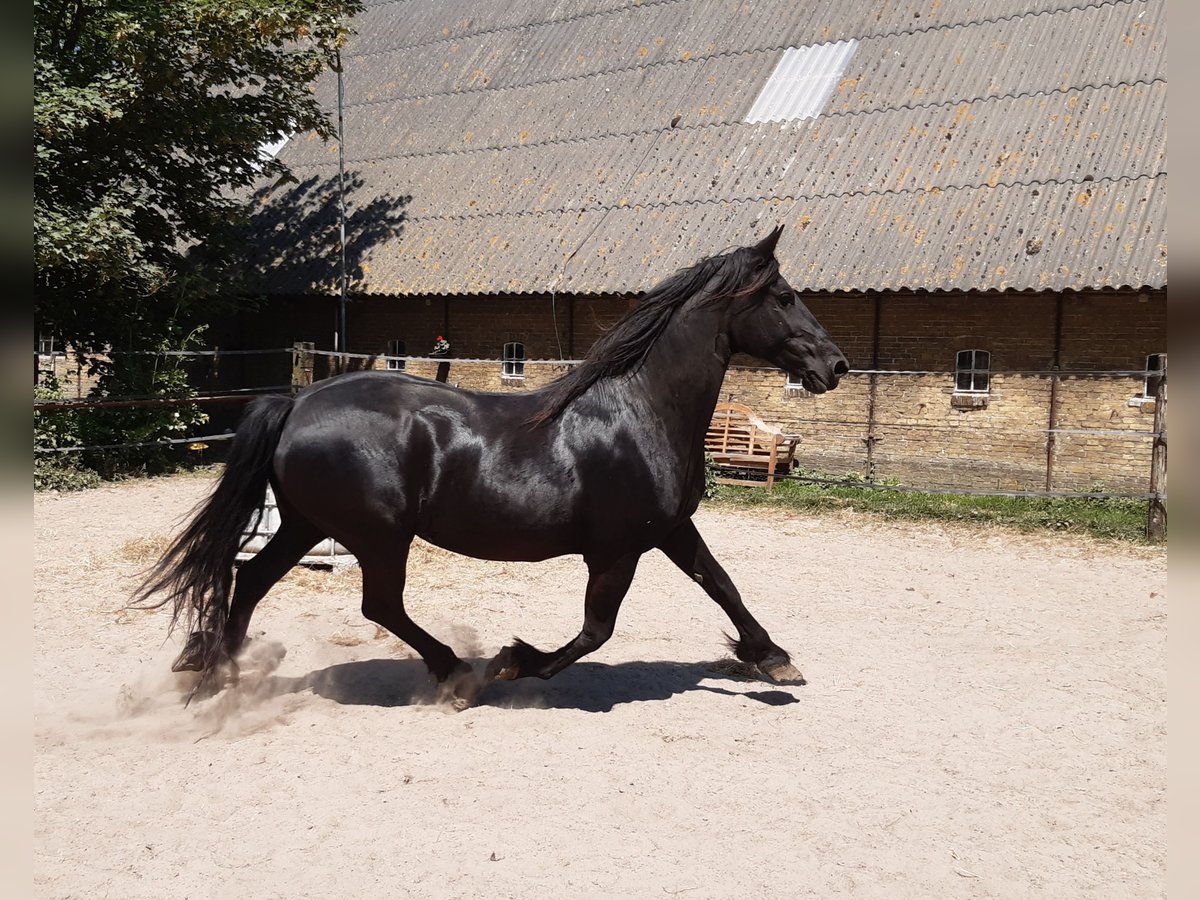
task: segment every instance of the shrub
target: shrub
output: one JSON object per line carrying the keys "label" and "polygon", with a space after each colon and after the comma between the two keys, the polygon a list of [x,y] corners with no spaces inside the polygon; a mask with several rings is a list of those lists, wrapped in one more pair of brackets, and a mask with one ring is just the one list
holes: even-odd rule
{"label": "shrub", "polygon": [[[34,453],[34,490],[78,490],[94,486],[101,481],[97,473],[84,466],[77,452]],[[34,450],[50,450],[61,447],[79,446],[80,442],[79,412],[75,410],[40,411],[34,410]],[[41,385],[35,386],[34,395],[35,400],[49,401],[65,399],[57,379],[50,374]]]}
{"label": "shrub", "polygon": [[[207,422],[208,416],[195,403],[170,406],[118,408],[100,408],[86,411],[80,422],[81,443],[91,446],[122,444],[150,444],[168,439],[184,437],[193,427]],[[93,396],[187,399],[195,394],[186,369],[179,357],[154,354],[114,353],[112,359],[99,358],[91,363],[92,374],[100,373]],[[168,447],[150,446],[84,452],[84,463],[107,479],[123,475],[159,474],[175,468],[175,460]],[[190,333],[168,335],[152,349],[160,352],[191,348],[199,344],[199,329]]]}
{"label": "shrub", "polygon": [[[205,423],[209,417],[193,402],[167,406],[105,407],[34,412],[34,447],[42,450],[68,446],[109,447],[120,444],[155,444],[166,439],[185,437],[193,427]],[[89,398],[99,400],[106,397],[185,400],[195,395],[186,369],[178,356],[164,356],[164,352],[197,346],[202,327],[186,334],[174,326],[145,353],[126,351],[92,358],[88,364],[89,374],[99,376]],[[176,469],[178,458],[165,446],[133,446],[64,453],[35,453],[35,489],[76,489],[93,485],[101,478],[164,473]],[[35,400],[60,400],[65,398],[57,380],[51,375],[35,389]]]}

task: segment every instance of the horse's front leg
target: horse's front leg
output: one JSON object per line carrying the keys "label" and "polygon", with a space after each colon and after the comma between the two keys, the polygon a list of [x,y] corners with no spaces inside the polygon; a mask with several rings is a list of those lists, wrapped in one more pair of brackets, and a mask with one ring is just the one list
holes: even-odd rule
{"label": "horse's front leg", "polygon": [[486,668],[488,679],[509,680],[522,677],[535,676],[545,679],[553,676],[572,663],[603,645],[611,636],[621,604],[633,579],[640,554],[631,554],[612,561],[588,560],[589,576],[585,600],[585,615],[582,631],[571,641],[554,652],[543,652],[518,639],[502,649]]}
{"label": "horse's front leg", "polygon": [[757,667],[769,680],[779,683],[804,684],[805,678],[791,663],[789,654],[773,642],[765,629],[745,607],[738,591],[727,574],[713,556],[693,523],[690,519],[681,525],[659,545],[661,550],[686,574],[700,585],[711,598],[719,604],[729,617],[738,634],[737,640],[729,642],[738,659]]}
{"label": "horse's front leg", "polygon": [[450,702],[455,709],[463,710],[472,704],[482,685],[469,664],[461,660],[451,648],[439,641],[412,620],[405,609],[403,597],[406,579],[407,562],[412,538],[411,533],[389,537],[388,532],[382,531],[380,542],[366,553],[357,551],[363,573],[363,597],[362,610],[364,617],[387,629],[419,653],[438,685],[439,698]]}

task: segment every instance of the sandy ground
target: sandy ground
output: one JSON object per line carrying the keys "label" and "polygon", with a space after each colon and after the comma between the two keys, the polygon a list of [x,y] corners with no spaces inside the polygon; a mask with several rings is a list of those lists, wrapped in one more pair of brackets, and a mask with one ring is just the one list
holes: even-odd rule
{"label": "sandy ground", "polygon": [[[860,516],[701,511],[697,522],[754,611],[809,678],[808,686],[784,688],[720,673],[722,612],[659,554],[645,556],[611,643],[551,681],[491,684],[473,708],[457,714],[434,702],[422,662],[358,614],[357,573],[290,575],[261,605],[251,632],[260,631],[239,686],[184,709],[163,614],[124,610],[136,573],[208,485],[203,479],[173,477],[35,500],[35,889],[38,897],[706,897],[1156,897],[1165,894],[1165,727],[1166,555],[1160,551],[977,529],[885,524]],[[576,558],[537,564],[486,564],[425,548],[414,554],[408,601],[415,619],[474,659],[488,658],[514,634],[549,648],[576,634],[582,615],[583,566]]]}

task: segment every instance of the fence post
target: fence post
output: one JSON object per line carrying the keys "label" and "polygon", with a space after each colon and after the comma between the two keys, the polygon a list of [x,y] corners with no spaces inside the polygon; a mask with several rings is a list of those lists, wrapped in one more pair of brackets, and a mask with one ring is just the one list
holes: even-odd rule
{"label": "fence post", "polygon": [[872,372],[869,376],[868,389],[867,435],[864,440],[866,445],[866,472],[868,483],[875,483],[876,477],[875,446],[880,439],[877,434],[876,426],[877,412],[877,399],[879,380],[878,371],[880,367],[882,295],[876,292],[873,302],[872,348],[871,365]]}
{"label": "fence post", "polygon": [[1059,396],[1060,379],[1056,370],[1050,377],[1050,389],[1046,449],[1045,484],[1045,490],[1049,492],[1054,490],[1055,470],[1055,463],[1057,452],[1057,436],[1056,431],[1058,423],[1060,401]]}
{"label": "fence post", "polygon": [[314,364],[313,351],[315,347],[314,342],[304,341],[298,341],[293,344],[292,359],[292,368],[291,385],[294,392],[313,383],[313,370]]}
{"label": "fence post", "polygon": [[1164,368],[1155,394],[1154,437],[1149,493],[1150,497],[1146,530],[1147,539],[1157,541],[1165,540],[1167,533],[1167,420],[1167,375],[1165,361]]}

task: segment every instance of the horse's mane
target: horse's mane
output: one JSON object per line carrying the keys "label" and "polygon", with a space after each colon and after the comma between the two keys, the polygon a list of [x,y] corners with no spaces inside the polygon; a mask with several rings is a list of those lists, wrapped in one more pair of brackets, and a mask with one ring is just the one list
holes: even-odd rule
{"label": "horse's mane", "polygon": [[705,303],[751,294],[771,283],[778,275],[778,265],[773,256],[765,258],[752,248],[741,248],[707,258],[668,277],[647,292],[637,305],[594,343],[583,362],[551,384],[544,391],[540,408],[527,422],[535,427],[553,420],[574,400],[599,381],[637,371],[677,311],[689,300],[707,287]]}

